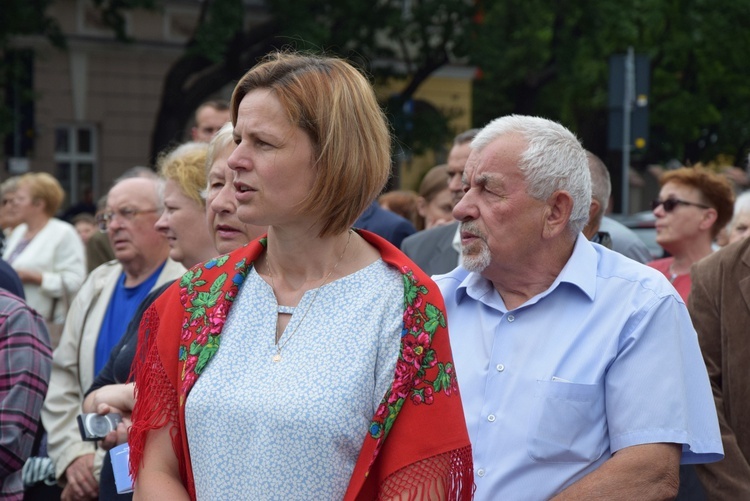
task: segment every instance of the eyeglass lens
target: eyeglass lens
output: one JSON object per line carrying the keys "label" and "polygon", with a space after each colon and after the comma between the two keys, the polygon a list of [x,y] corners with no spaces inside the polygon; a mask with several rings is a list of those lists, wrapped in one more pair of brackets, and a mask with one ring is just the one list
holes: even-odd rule
{"label": "eyeglass lens", "polygon": [[652,201],[652,210],[654,210],[662,204],[665,212],[672,212],[679,203],[677,200],[673,199],[659,200],[657,199]]}

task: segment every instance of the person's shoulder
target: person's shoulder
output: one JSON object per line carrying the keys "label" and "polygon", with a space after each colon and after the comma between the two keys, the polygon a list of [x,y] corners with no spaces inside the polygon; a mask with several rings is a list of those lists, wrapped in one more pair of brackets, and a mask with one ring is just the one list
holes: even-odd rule
{"label": "person's shoulder", "polygon": [[66,232],[72,232],[77,234],[74,226],[68,222],[57,218],[51,218],[48,222],[49,227],[57,231]]}
{"label": "person's shoulder", "polygon": [[739,266],[746,267],[750,267],[750,238],[746,238],[728,245],[722,248],[699,261],[693,267],[694,273],[714,273],[721,269],[733,269]]}
{"label": "person's shoulder", "polygon": [[610,232],[608,233],[617,232],[621,232],[629,234],[633,234],[632,230],[631,230],[617,220],[610,218],[604,215],[600,224],[600,230]]}
{"label": "person's shoulder", "polygon": [[122,271],[122,266],[117,259],[113,259],[104,263],[100,265],[90,272],[89,278],[95,277],[99,277],[104,276]]}
{"label": "person's shoulder", "polygon": [[430,278],[437,284],[441,291],[454,290],[466,279],[470,272],[460,266],[447,273],[434,275]]}
{"label": "person's shoulder", "polygon": [[216,256],[204,262],[199,263],[188,270],[191,274],[195,274],[199,270],[203,272],[211,270],[211,271],[226,272],[240,269],[249,265],[251,261],[261,253],[264,245],[260,238],[227,253]]}
{"label": "person's shoulder", "polygon": [[4,314],[17,310],[26,310],[30,312],[35,311],[30,307],[29,307],[25,301],[6,289],[0,289],[0,311]]}
{"label": "person's shoulder", "polygon": [[71,244],[80,248],[82,253],[84,249],[84,245],[74,226],[68,222],[55,218],[51,218],[48,223],[47,228],[49,228],[49,236],[62,244]]}
{"label": "person's shoulder", "polygon": [[374,215],[375,219],[379,219],[383,222],[391,226],[403,228],[407,228],[414,232],[415,230],[412,223],[407,219],[391,211],[382,208],[377,205]]}
{"label": "person's shoulder", "polygon": [[25,299],[25,294],[23,289],[23,285],[19,278],[17,273],[6,260],[0,259],[0,288],[22,299]]}
{"label": "person's shoulder", "polygon": [[[0,325],[4,326],[2,330],[6,331],[6,320],[12,318],[17,319],[24,319],[24,321],[32,321],[36,317],[37,321],[41,323],[41,318],[40,314],[23,300],[14,294],[4,289],[0,289],[0,318],[2,318]],[[40,331],[32,329],[30,332],[38,336]]]}
{"label": "person's shoulder", "polygon": [[28,229],[28,227],[26,223],[21,223],[13,228],[8,238],[9,240],[14,238],[18,238],[20,239],[25,234]]}
{"label": "person's shoulder", "polygon": [[600,230],[609,233],[612,243],[613,250],[621,253],[630,258],[640,262],[645,263],[651,260],[652,256],[648,247],[638,236],[635,232],[621,223],[605,216],[602,219]]}
{"label": "person's shoulder", "polygon": [[168,257],[166,260],[163,268],[159,278],[159,286],[163,283],[162,279],[165,280],[171,280],[180,276],[185,273],[186,269],[181,263],[177,262]]}
{"label": "person's shoulder", "polygon": [[102,264],[92,270],[85,279],[81,289],[88,287],[100,287],[111,282],[116,281],[122,271],[122,265],[118,260],[114,259]]}
{"label": "person's shoulder", "polygon": [[412,246],[419,245],[422,243],[438,240],[449,237],[452,238],[460,222],[456,221],[449,224],[443,225],[420,231],[404,239],[402,246]]}
{"label": "person's shoulder", "polygon": [[595,246],[598,261],[597,266],[597,277],[608,280],[617,280],[617,287],[624,288],[628,286],[636,287],[640,290],[648,290],[659,296],[672,295],[674,291],[663,273],[650,265],[645,265],[623,255],[618,252],[599,246]]}
{"label": "person's shoulder", "polygon": [[668,269],[674,259],[671,257],[661,258],[652,260],[646,263],[645,263],[648,267],[656,269],[662,271]]}

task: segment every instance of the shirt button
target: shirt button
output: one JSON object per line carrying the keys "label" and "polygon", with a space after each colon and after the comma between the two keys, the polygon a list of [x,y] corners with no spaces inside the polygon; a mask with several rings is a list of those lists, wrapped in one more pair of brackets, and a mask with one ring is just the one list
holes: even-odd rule
{"label": "shirt button", "polygon": [[494,415],[489,415],[488,418],[487,418],[489,422],[494,422],[496,418]]}
{"label": "shirt button", "polygon": [[510,316],[509,314],[507,318],[508,322],[513,322],[515,319],[514,315],[511,314]]}
{"label": "shirt button", "polygon": [[503,364],[497,364],[496,366],[496,370],[499,372],[503,372],[505,368]]}
{"label": "shirt button", "polygon": [[479,477],[483,477],[485,474],[485,470],[483,469],[479,469],[478,471],[477,469],[477,474]]}

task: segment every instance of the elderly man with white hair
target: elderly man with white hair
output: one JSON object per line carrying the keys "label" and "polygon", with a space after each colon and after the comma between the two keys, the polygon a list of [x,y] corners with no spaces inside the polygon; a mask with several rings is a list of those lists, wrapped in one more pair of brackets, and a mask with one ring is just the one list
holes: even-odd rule
{"label": "elderly man with white hair", "polygon": [[589,217],[591,183],[585,150],[571,132],[555,122],[536,117],[506,116],[489,123],[475,138],[463,178],[464,196],[453,210],[461,224],[463,266],[436,279],[445,299],[458,380],[473,450],[477,499],[666,499],[677,495],[679,463],[703,463],[722,459],[721,440],[707,375],[693,328],[684,303],[661,274],[606,248],[590,243],[581,232]]}

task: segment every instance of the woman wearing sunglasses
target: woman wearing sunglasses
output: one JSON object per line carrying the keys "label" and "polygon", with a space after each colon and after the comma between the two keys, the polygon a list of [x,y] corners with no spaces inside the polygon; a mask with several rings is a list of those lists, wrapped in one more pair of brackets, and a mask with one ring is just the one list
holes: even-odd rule
{"label": "woman wearing sunglasses", "polygon": [[650,262],[648,265],[662,272],[670,281],[683,299],[687,301],[691,286],[690,269],[693,264],[712,252],[712,241],[732,217],[734,196],[731,185],[725,177],[699,167],[686,167],[665,173],[660,179],[661,189],[658,198],[651,203],[656,220],[657,243],[671,256]]}

